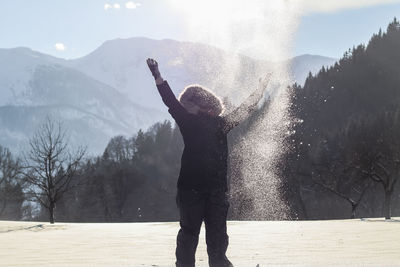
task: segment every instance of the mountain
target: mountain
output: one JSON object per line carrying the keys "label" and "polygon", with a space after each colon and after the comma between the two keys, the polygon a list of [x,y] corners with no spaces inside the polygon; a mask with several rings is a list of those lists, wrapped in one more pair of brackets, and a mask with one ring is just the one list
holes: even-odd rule
{"label": "mountain", "polygon": [[[127,39],[117,39],[106,42],[90,54],[81,58],[69,61],[70,66],[104,83],[116,88],[134,102],[153,108],[163,108],[157,92],[154,88],[152,77],[145,63],[146,59],[150,57],[157,59],[163,76],[169,82],[176,95],[188,84],[198,83],[210,88],[219,93],[226,96],[231,92],[239,92],[248,87],[255,87],[259,78],[264,76],[266,71],[272,68],[275,63],[259,60],[241,55],[234,56],[221,49],[201,43],[181,42],[167,39],[158,41],[146,38],[136,37]],[[293,82],[304,83],[309,71],[316,72],[323,66],[332,65],[335,59],[320,56],[304,55],[277,64],[289,64],[292,74]],[[225,83],[230,78],[234,83]],[[235,77],[226,77],[234,74]]]}
{"label": "mountain", "polygon": [[[140,128],[145,129],[154,123],[169,118],[167,111],[161,101],[145,61],[149,56],[158,60],[162,74],[167,80],[177,95],[187,84],[199,83],[212,89],[221,95],[240,100],[246,93],[243,88],[252,91],[258,80],[273,64],[241,55],[234,56],[225,51],[205,44],[164,40],[154,40],[146,38],[131,38],[107,41],[91,53],[81,58],[70,60],[60,59],[25,48],[0,49],[0,144],[8,147],[14,151],[26,149],[27,141],[39,124],[49,115],[55,119],[63,122],[69,133],[74,144],[87,144],[90,152],[97,154],[102,152],[111,137],[117,135],[134,135]],[[335,59],[306,55],[295,58],[290,61],[294,80],[303,81],[310,70],[315,71],[323,65],[331,64]]]}
{"label": "mountain", "polygon": [[0,144],[8,147],[14,151],[26,149],[27,141],[40,123],[48,116],[58,121],[62,121],[70,136],[73,145],[87,145],[90,152],[95,153],[101,153],[111,137],[119,134],[132,135],[140,129],[149,127],[156,121],[163,120],[167,117],[165,113],[133,103],[115,89],[90,77],[79,71],[68,67],[65,60],[58,59],[23,48],[24,49],[0,49],[0,92],[1,96],[0,115]]}
{"label": "mountain", "polygon": [[292,77],[293,81],[299,83],[297,84],[303,85],[310,71],[313,74],[317,74],[320,69],[324,66],[332,66],[338,59],[322,56],[305,54],[300,56],[295,57],[287,61]]}
{"label": "mountain", "polygon": [[[150,57],[158,60],[162,76],[169,82],[176,95],[188,84],[198,83],[210,88],[219,93],[225,95],[227,91],[237,91],[250,84],[249,80],[253,80],[258,73],[265,72],[265,63],[242,55],[235,57],[220,49],[207,45],[198,43],[182,42],[171,40],[162,40],[158,41],[145,38],[131,38],[129,39],[119,39],[108,41],[90,54],[79,59],[69,61],[70,66],[100,81],[116,88],[134,102],[150,107],[165,110],[156,90],[154,90],[154,82],[146,64],[146,59]],[[238,60],[242,70],[236,84],[226,84],[226,71],[232,72],[229,68],[238,65],[234,60]]]}
{"label": "mountain", "polygon": [[27,97],[30,91],[30,81],[35,72],[37,66],[44,65],[49,65],[62,64],[65,60],[60,59],[34,51],[28,48],[18,47],[20,48],[6,49],[0,49],[0,106],[7,105],[29,105],[33,104]]}

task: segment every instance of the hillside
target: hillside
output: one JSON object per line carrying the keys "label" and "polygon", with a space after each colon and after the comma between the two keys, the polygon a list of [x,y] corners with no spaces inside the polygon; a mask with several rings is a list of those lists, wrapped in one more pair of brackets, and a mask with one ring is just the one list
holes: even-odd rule
{"label": "hillside", "polygon": [[390,218],[391,214],[399,214],[399,174],[400,142],[398,138],[400,131],[400,55],[397,50],[400,45],[400,23],[395,19],[388,26],[386,30],[374,34],[366,45],[361,44],[346,52],[342,58],[332,67],[322,69],[315,75],[310,75],[306,80],[304,86],[293,86],[291,112],[295,120],[291,141],[291,149],[285,159],[284,179],[287,183],[285,193],[295,212],[300,218],[329,219],[351,216],[369,217],[384,216]]}

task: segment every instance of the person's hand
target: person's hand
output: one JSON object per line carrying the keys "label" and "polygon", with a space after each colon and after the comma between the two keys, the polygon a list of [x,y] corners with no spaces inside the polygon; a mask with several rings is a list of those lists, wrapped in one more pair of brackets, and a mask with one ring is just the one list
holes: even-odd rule
{"label": "person's hand", "polygon": [[149,68],[155,80],[156,79],[157,79],[161,77],[158,67],[158,65],[157,61],[151,58],[148,58],[147,61],[146,61]]}

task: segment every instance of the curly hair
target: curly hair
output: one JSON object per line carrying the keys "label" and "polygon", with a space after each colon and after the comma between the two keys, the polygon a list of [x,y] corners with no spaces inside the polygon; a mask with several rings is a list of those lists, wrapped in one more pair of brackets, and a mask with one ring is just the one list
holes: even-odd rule
{"label": "curly hair", "polygon": [[193,84],[195,85],[190,85],[185,88],[181,93],[178,98],[178,99],[184,108],[188,109],[192,106],[195,105],[204,110],[211,110],[211,112],[217,116],[224,112],[224,106],[220,98],[208,89],[198,84]]}

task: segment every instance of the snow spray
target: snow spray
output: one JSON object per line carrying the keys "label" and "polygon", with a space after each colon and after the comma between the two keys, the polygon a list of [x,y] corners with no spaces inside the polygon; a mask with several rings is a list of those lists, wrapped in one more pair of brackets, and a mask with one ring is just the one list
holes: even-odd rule
{"label": "snow spray", "polygon": [[[287,87],[291,84],[287,65],[283,63],[291,54],[292,39],[298,23],[300,14],[298,5],[296,1],[281,0],[250,0],[246,1],[236,0],[187,0],[183,1],[175,0],[169,0],[183,15],[186,23],[188,38],[193,41],[212,45],[223,49],[229,53],[229,57],[220,63],[221,58],[216,58],[214,63],[221,65],[221,71],[209,77],[215,87],[211,85],[211,89],[218,88],[217,94],[228,99],[234,105],[238,105],[258,87],[258,78],[264,77],[268,72],[274,72],[268,88],[271,99],[270,107],[250,128],[243,138],[234,144],[230,157],[235,158],[236,166],[230,166],[233,177],[239,176],[244,178],[240,181],[232,179],[230,189],[231,195],[244,195],[252,204],[242,212],[243,218],[259,220],[274,219],[288,219],[288,209],[279,192],[280,182],[277,166],[279,160],[286,149],[284,140],[289,128],[290,120],[288,113],[289,98]],[[247,66],[243,55],[251,57],[259,62],[257,69],[253,66]],[[238,90],[232,90],[238,81],[245,81],[246,86]],[[224,89],[220,89],[220,84],[224,84]]]}

